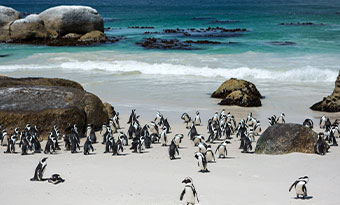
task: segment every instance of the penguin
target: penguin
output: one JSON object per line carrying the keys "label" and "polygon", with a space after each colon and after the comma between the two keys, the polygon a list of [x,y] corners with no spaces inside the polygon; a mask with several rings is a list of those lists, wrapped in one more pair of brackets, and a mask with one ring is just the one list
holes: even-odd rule
{"label": "penguin", "polygon": [[61,177],[59,174],[53,174],[48,180],[48,182],[53,184],[56,185],[60,183],[62,183],[66,180],[62,178]]}
{"label": "penguin", "polygon": [[157,110],[156,117],[154,120],[155,123],[159,125],[161,124],[161,120],[163,117],[163,115],[158,111]]}
{"label": "penguin", "polygon": [[197,126],[200,126],[201,124],[201,120],[199,111],[196,111],[196,116],[194,120],[194,124]]}
{"label": "penguin", "polygon": [[131,146],[130,150],[134,150],[131,152],[136,153],[142,153],[142,142],[140,138],[135,137],[132,142],[131,145]]}
{"label": "penguin", "polygon": [[332,124],[329,118],[327,118],[324,126],[325,131],[328,132],[330,129]]}
{"label": "penguin", "polygon": [[157,134],[158,135],[159,134],[159,130],[157,124],[155,122],[151,122],[149,125],[150,133],[153,134]]}
{"label": "penguin", "polygon": [[87,139],[84,144],[83,149],[84,147],[84,155],[88,155],[90,154],[90,150],[92,150],[93,153],[94,151],[94,149],[92,145],[93,141],[92,140],[93,138],[89,135],[87,138]]}
{"label": "penguin", "polygon": [[199,173],[200,172],[209,172],[209,170],[207,168],[207,163],[205,155],[200,152],[196,152],[194,155],[195,157],[198,161],[198,165],[200,169]]}
{"label": "penguin", "polygon": [[188,136],[190,136],[190,139],[193,140],[195,136],[199,135],[196,129],[195,125],[192,125],[191,129],[189,131]]}
{"label": "penguin", "polygon": [[180,196],[180,201],[182,201],[184,199],[187,204],[188,205],[194,205],[197,199],[198,204],[199,202],[198,195],[194,185],[193,184],[193,180],[189,177],[187,177],[181,182],[185,184],[185,186]]}
{"label": "penguin", "polygon": [[202,142],[201,141],[198,145],[199,152],[203,154],[205,154],[207,150],[208,146],[206,143]]}
{"label": "penguin", "polygon": [[44,181],[43,176],[45,169],[47,165],[47,162],[46,162],[48,158],[46,157],[45,157],[41,159],[35,170],[34,177],[29,180],[34,181]]}
{"label": "penguin", "polygon": [[219,119],[220,119],[224,117],[228,117],[227,116],[225,113],[225,109],[222,109],[221,114],[220,112]]}
{"label": "penguin", "polygon": [[193,140],[194,144],[194,146],[198,146],[198,145],[200,142],[204,142],[205,141],[204,136],[200,135],[196,135],[198,136],[195,136]]}
{"label": "penguin", "polygon": [[226,140],[225,140],[220,144],[218,145],[216,149],[215,154],[218,152],[218,158],[226,158],[227,154],[227,144],[230,144],[230,142]]}
{"label": "penguin", "polygon": [[323,137],[324,137],[324,134],[320,132],[318,135],[318,138],[316,144],[314,146],[315,153],[321,155],[325,155],[327,151],[326,148]]}
{"label": "penguin", "polygon": [[324,113],[323,115],[320,119],[319,125],[321,130],[322,129],[323,129],[325,125],[325,123],[327,119],[327,118]]}
{"label": "penguin", "polygon": [[184,138],[184,135],[182,134],[176,134],[173,139],[174,142],[178,149],[180,144],[181,143],[183,138]]}
{"label": "penguin", "polygon": [[52,131],[51,131],[54,137],[55,142],[54,143],[55,149],[57,150],[61,150],[61,147],[60,149],[58,141],[59,133],[59,132],[56,125],[54,125]]}
{"label": "penguin", "polygon": [[252,112],[250,112],[247,117],[246,122],[248,125],[249,126],[253,126],[253,121]]}
{"label": "penguin", "polygon": [[46,143],[44,152],[45,154],[49,153],[51,154],[56,151],[56,136],[52,134],[54,133],[50,132],[50,134],[48,138],[47,143]]}
{"label": "penguin", "polygon": [[19,134],[18,128],[15,128],[15,129],[12,135],[10,136],[12,137],[9,137],[7,145],[7,150],[3,153],[15,153],[15,145],[18,138],[18,134]]}
{"label": "penguin", "polygon": [[188,127],[188,121],[189,122],[191,118],[190,117],[187,113],[183,113],[181,117],[181,118],[184,122],[185,124],[186,122],[187,126],[185,127]]}
{"label": "penguin", "polygon": [[168,150],[169,152],[170,161],[171,160],[176,159],[175,155],[177,152],[177,155],[179,155],[179,151],[177,145],[176,145],[174,140],[172,140]]}
{"label": "penguin", "polygon": [[117,129],[121,129],[119,121],[120,117],[119,119],[119,112],[116,112],[116,113],[113,118],[113,122],[115,123]]}
{"label": "penguin", "polygon": [[103,123],[101,130],[100,131],[100,135],[101,135],[103,139],[102,144],[105,144],[106,140],[106,138],[105,138],[107,134],[108,130],[108,127],[104,124]]}
{"label": "penguin", "polygon": [[21,135],[21,141],[20,139],[19,147],[21,147],[22,153],[21,151],[21,155],[25,155],[29,154],[27,152],[29,149],[30,148],[29,143],[28,136],[24,136],[22,132]]}
{"label": "penguin", "polygon": [[77,150],[80,151],[80,146],[79,144],[80,142],[76,129],[72,128],[71,131],[70,135],[69,133],[70,145],[70,149],[72,154],[75,153],[77,153]]}
{"label": "penguin", "polygon": [[128,138],[124,132],[120,131],[120,133],[118,137],[118,139],[120,139],[122,143],[123,146],[128,146]]}
{"label": "penguin", "polygon": [[112,133],[117,133],[118,132],[117,129],[118,131],[117,127],[112,119],[110,119],[109,122],[109,126],[111,130]]}
{"label": "penguin", "polygon": [[34,150],[34,153],[41,153],[42,150],[41,145],[39,141],[39,133],[38,133],[34,131],[32,135],[31,136],[31,143]]}
{"label": "penguin", "polygon": [[286,123],[285,122],[285,115],[282,111],[280,115],[277,119],[277,123],[282,124]]}
{"label": "penguin", "polygon": [[218,122],[219,121],[219,117],[218,112],[215,112],[215,113],[212,119],[213,121]]}
{"label": "penguin", "polygon": [[336,130],[335,128],[331,128],[328,133],[329,142],[331,145],[332,146],[338,146],[336,139],[334,134]]}
{"label": "penguin", "polygon": [[8,141],[8,139],[9,137],[7,132],[5,128],[2,133],[1,146],[7,146],[8,144],[9,139]]}
{"label": "penguin", "polygon": [[248,137],[250,138],[252,142],[255,142],[255,135],[253,129],[254,128],[251,128],[248,133]]}
{"label": "penguin", "polygon": [[296,191],[296,194],[297,198],[303,197],[301,198],[304,199],[307,197],[307,191],[306,184],[307,184],[309,180],[308,176],[304,176],[299,178],[290,186],[289,191],[289,193],[292,189],[294,187]]}
{"label": "penguin", "polygon": [[62,138],[64,142],[65,150],[68,151],[70,150],[71,146],[70,138],[69,135],[65,135],[65,133],[62,137]]}
{"label": "penguin", "polygon": [[313,121],[310,119],[305,119],[303,123],[303,126],[308,127],[308,128],[313,129]]}
{"label": "penguin", "polygon": [[167,146],[167,137],[166,132],[167,134],[167,129],[164,125],[162,132],[161,133],[160,139],[161,137],[161,145],[163,146]]}
{"label": "penguin", "polygon": [[129,119],[127,123],[128,124],[132,124],[136,118],[135,110],[136,111],[135,109],[132,109]]}
{"label": "penguin", "polygon": [[88,124],[86,133],[86,137],[89,138],[90,136],[91,140],[91,144],[94,143],[96,143],[96,139],[97,141],[96,137],[95,132],[92,125],[90,124]]}
{"label": "penguin", "polygon": [[116,150],[117,152],[116,148],[116,144],[114,138],[111,134],[109,134],[106,136],[105,149],[104,153],[109,153],[110,151],[111,149],[114,154]]}
{"label": "penguin", "polygon": [[216,162],[215,158],[214,153],[211,148],[211,145],[208,145],[207,148],[206,155],[205,153],[207,162]]}
{"label": "penguin", "polygon": [[114,156],[115,155],[120,155],[124,150],[122,143],[120,139],[119,138],[116,142],[116,143],[115,147],[116,145],[115,151],[112,155]]}
{"label": "penguin", "polygon": [[273,117],[268,118],[269,122],[269,125],[272,126],[276,124],[277,124],[277,122],[276,115],[271,116]]}

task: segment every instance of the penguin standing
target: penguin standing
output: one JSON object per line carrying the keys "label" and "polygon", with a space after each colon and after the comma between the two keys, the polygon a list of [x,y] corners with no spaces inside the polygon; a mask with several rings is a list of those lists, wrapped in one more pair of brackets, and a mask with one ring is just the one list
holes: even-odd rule
{"label": "penguin standing", "polygon": [[323,115],[320,119],[319,125],[321,129],[323,129],[325,125],[326,119],[327,121],[327,117],[323,114]]}
{"label": "penguin standing", "polygon": [[199,135],[196,129],[195,125],[192,125],[192,126],[189,132],[188,131],[188,136],[190,136],[190,139],[193,140],[195,136]]}
{"label": "penguin standing", "polygon": [[69,136],[70,142],[70,147],[71,153],[77,153],[77,149],[78,151],[80,150],[79,139],[78,135],[74,129],[73,128]]}
{"label": "penguin standing", "polygon": [[124,132],[120,131],[120,133],[118,137],[118,139],[120,139],[122,143],[123,146],[128,146],[128,138]]}
{"label": "penguin standing", "polygon": [[174,142],[178,149],[180,144],[181,143],[183,138],[184,138],[184,135],[182,134],[176,134],[173,139]]}
{"label": "penguin standing", "polygon": [[161,144],[162,146],[166,146],[167,144],[167,137],[166,132],[167,134],[167,128],[164,126],[161,133],[160,138],[161,136]]}
{"label": "penguin standing", "polygon": [[10,136],[12,137],[9,137],[7,145],[7,150],[3,153],[15,153],[15,145],[18,138],[18,134],[19,134],[18,128],[15,128],[15,129],[12,135]]}
{"label": "penguin standing", "polygon": [[70,138],[69,135],[65,135],[65,133],[62,137],[62,138],[64,142],[65,150],[68,151],[70,150],[71,146]]}
{"label": "penguin standing", "polygon": [[87,129],[86,133],[86,137],[89,138],[91,138],[91,144],[94,143],[96,143],[97,139],[96,138],[95,132],[92,125],[90,124],[89,123]]}
{"label": "penguin standing", "polygon": [[307,196],[307,191],[306,184],[307,184],[309,180],[308,176],[304,176],[299,178],[290,186],[289,191],[289,192],[291,191],[293,187],[295,187],[296,193],[297,198],[300,198],[301,195],[302,199],[305,199]]}
{"label": "penguin standing", "polygon": [[179,155],[179,151],[177,145],[176,145],[174,140],[172,140],[170,145],[169,148],[169,154],[170,160],[176,159],[175,155],[177,152],[177,155]]}
{"label": "penguin standing", "polygon": [[200,169],[200,172],[209,172],[209,170],[207,168],[207,163],[205,155],[200,152],[196,152],[194,156],[195,156],[195,157],[198,161],[198,165]]}
{"label": "penguin standing", "polygon": [[198,146],[200,142],[204,142],[205,140],[204,136],[200,135],[198,135],[194,137],[193,142],[194,142],[194,146]]}
{"label": "penguin standing", "polygon": [[7,146],[8,145],[9,137],[7,132],[5,128],[2,133],[1,146]]}
{"label": "penguin standing", "polygon": [[315,153],[321,155],[325,155],[327,151],[324,141],[323,137],[324,135],[323,133],[319,133],[318,136],[318,138],[316,144],[314,146]]}
{"label": "penguin standing", "polygon": [[86,142],[85,142],[83,147],[84,149],[84,155],[88,155],[90,154],[90,150],[92,150],[93,153],[94,151],[94,149],[92,145],[93,142],[91,137],[90,134],[87,138]]}
{"label": "penguin standing", "polygon": [[103,123],[101,130],[100,131],[100,135],[101,135],[103,139],[102,144],[105,144],[106,140],[106,137],[105,139],[108,129],[108,127],[104,124]]}
{"label": "penguin standing", "polygon": [[196,190],[193,184],[193,180],[189,177],[187,177],[181,182],[185,184],[185,186],[180,196],[180,201],[182,201],[184,199],[187,204],[188,205],[194,205],[196,200],[197,200],[198,204],[199,202],[198,195]]}
{"label": "penguin standing", "polygon": [[51,154],[56,151],[56,136],[52,134],[54,133],[50,132],[50,134],[48,138],[47,143],[46,143],[44,152],[45,154],[49,153]]}
{"label": "penguin standing", "polygon": [[117,129],[122,129],[120,127],[119,118],[120,120],[119,116],[119,112],[116,112],[116,113],[113,118],[113,120],[115,124]]}
{"label": "penguin standing", "polygon": [[218,158],[226,158],[227,154],[227,144],[230,144],[230,142],[226,140],[225,140],[220,144],[219,144],[215,152],[215,155],[218,151]]}
{"label": "penguin standing", "polygon": [[197,126],[200,126],[201,125],[201,121],[200,114],[197,110],[196,115],[196,116],[194,120],[194,124]]}
{"label": "penguin standing", "polygon": [[211,145],[208,145],[208,147],[205,156],[206,154],[206,158],[207,162],[216,162],[215,158],[214,153],[211,148]]}
{"label": "penguin standing", "polygon": [[285,122],[285,113],[284,115],[283,111],[277,119],[277,123],[282,124],[286,123]]}
{"label": "penguin standing", "polygon": [[205,154],[207,150],[208,146],[205,142],[200,142],[198,145],[199,152],[203,154]]}
{"label": "penguin standing", "polygon": [[34,181],[42,181],[44,180],[43,177],[44,172],[47,165],[47,161],[46,163],[47,157],[45,157],[41,159],[35,170],[34,177],[29,180]]}

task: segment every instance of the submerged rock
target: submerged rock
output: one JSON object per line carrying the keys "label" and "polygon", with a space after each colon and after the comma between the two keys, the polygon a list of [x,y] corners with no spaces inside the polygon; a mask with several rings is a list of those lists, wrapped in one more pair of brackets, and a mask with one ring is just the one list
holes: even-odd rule
{"label": "submerged rock", "polygon": [[261,100],[262,96],[261,95],[254,84],[250,82],[233,78],[231,78],[223,83],[214,93],[212,93],[211,97],[216,98],[222,98],[221,102],[218,104],[223,105],[236,105],[246,107],[252,107],[261,106]]}
{"label": "submerged rock", "polygon": [[[256,146],[255,153],[260,154],[284,154],[294,152],[311,153],[315,153],[314,145],[316,144],[317,138],[317,133],[311,129],[299,124],[285,123],[287,124],[278,124],[268,127],[263,133],[258,140]],[[325,141],[325,145],[328,146],[326,143]]]}
{"label": "submerged rock", "polygon": [[335,87],[332,94],[327,97],[326,97],[321,101],[317,103],[312,106],[311,107],[312,110],[330,112],[340,112],[340,70],[337,78],[335,83]]}
{"label": "submerged rock", "polygon": [[87,124],[92,124],[97,128],[101,127],[102,123],[107,122],[108,115],[100,99],[91,93],[86,92],[78,83],[72,81],[61,79],[39,78],[18,78],[0,77],[0,92],[2,97],[0,99],[0,123],[5,129],[12,130],[17,127],[22,128],[27,124],[37,125],[41,135],[46,138],[53,125],[56,125],[60,130],[63,133],[77,123],[80,132],[83,132]]}

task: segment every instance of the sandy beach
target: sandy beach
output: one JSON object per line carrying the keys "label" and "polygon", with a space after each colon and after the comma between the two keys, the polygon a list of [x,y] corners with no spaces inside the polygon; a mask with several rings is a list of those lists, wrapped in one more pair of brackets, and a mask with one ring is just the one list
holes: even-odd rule
{"label": "sandy beach", "polygon": [[[170,121],[172,132],[168,138],[173,138],[175,133],[183,133],[185,137],[180,147],[180,154],[176,160],[169,160],[168,147],[163,147],[159,144],[153,144],[153,148],[146,150],[142,154],[132,153],[127,146],[122,156],[113,156],[109,154],[104,154],[104,145],[98,143],[94,145],[95,151],[93,155],[85,156],[81,153],[75,154],[62,150],[53,155],[38,154],[23,156],[19,154],[3,154],[5,148],[1,147],[0,160],[2,173],[0,177],[1,185],[0,196],[3,204],[33,203],[38,204],[75,204],[106,204],[110,203],[121,204],[182,204],[179,200],[179,196],[183,188],[182,180],[187,176],[192,177],[198,193],[200,204],[295,204],[340,204],[340,199],[337,194],[340,187],[339,175],[337,170],[340,165],[338,158],[340,153],[339,147],[332,147],[329,153],[325,156],[296,153],[281,155],[271,155],[243,154],[238,148],[240,142],[234,136],[228,148],[228,159],[217,159],[215,163],[208,163],[209,173],[200,173],[194,154],[198,150],[186,135],[188,131],[181,122],[179,116],[177,121]],[[42,156],[48,156],[47,166],[44,177],[49,177],[56,172],[67,180],[60,185],[53,185],[46,182],[32,182],[28,180],[33,176],[36,165]],[[289,187],[297,177],[308,175],[311,181],[307,184],[309,200],[295,199],[295,192],[288,192]],[[197,129],[202,134],[206,136],[206,122]],[[126,132],[127,124],[127,118],[125,114],[120,120]],[[142,124],[149,121],[142,116]],[[212,145],[213,150],[217,148],[217,143]],[[12,197],[15,192],[17,197]],[[80,144],[84,144],[84,138]]]}

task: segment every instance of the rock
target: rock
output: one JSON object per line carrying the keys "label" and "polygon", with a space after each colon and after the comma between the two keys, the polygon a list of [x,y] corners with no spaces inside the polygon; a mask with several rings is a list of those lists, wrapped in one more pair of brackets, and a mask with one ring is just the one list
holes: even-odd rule
{"label": "rock", "polygon": [[18,79],[1,76],[0,79],[0,93],[2,97],[0,99],[0,124],[10,132],[15,128],[18,127],[22,130],[27,123],[37,126],[42,136],[46,138],[53,125],[57,125],[62,134],[73,126],[73,124],[77,124],[80,132],[84,131],[87,124],[94,124],[95,128],[100,128],[102,124],[108,120],[108,115],[100,99],[96,96],[87,92],[77,83],[72,81],[61,79],[35,78],[28,78]]}
{"label": "rock", "polygon": [[10,38],[14,40],[17,39],[23,40],[28,39],[42,38],[46,38],[49,36],[48,35],[45,29],[44,22],[37,14],[32,14],[23,19],[19,19],[10,24]]}
{"label": "rock", "polygon": [[0,4],[0,41],[6,41],[10,39],[10,32],[9,27],[12,22],[18,19],[20,19],[21,15],[20,12],[17,11],[9,7],[1,6]]}
{"label": "rock", "polygon": [[299,124],[285,123],[287,124],[276,124],[267,128],[262,134],[258,140],[256,146],[255,153],[260,154],[282,154],[294,152],[311,153],[315,153],[314,146],[317,140],[317,133],[311,129]]}
{"label": "rock", "polygon": [[20,12],[17,11],[12,8],[3,6],[0,5],[0,27],[1,27],[10,23],[20,18],[21,18],[21,16]]}
{"label": "rock", "polygon": [[315,104],[311,107],[312,110],[328,112],[340,112],[340,71],[335,83],[335,87],[332,94],[327,97],[326,97],[321,101]]}
{"label": "rock", "polygon": [[104,107],[106,111],[108,114],[109,118],[113,118],[116,113],[113,106],[110,104],[105,102],[104,105]]}
{"label": "rock", "polygon": [[46,10],[39,14],[39,15],[43,20],[45,24],[46,30],[51,31],[57,32],[61,36],[65,35],[69,33],[85,34],[95,30],[104,31],[104,25],[103,20],[100,14],[94,9],[90,7],[84,6],[56,6],[58,7],[53,7]]}
{"label": "rock", "polygon": [[99,31],[92,31],[88,33],[87,33],[80,37],[79,41],[83,41],[98,42],[103,42],[107,41],[107,38],[103,32]]}
{"label": "rock", "polygon": [[223,105],[236,105],[246,107],[252,107],[261,106],[261,100],[262,96],[261,95],[254,84],[250,82],[233,78],[231,78],[223,83],[214,93],[212,93],[211,97],[216,98],[222,98],[221,102],[218,104]]}

